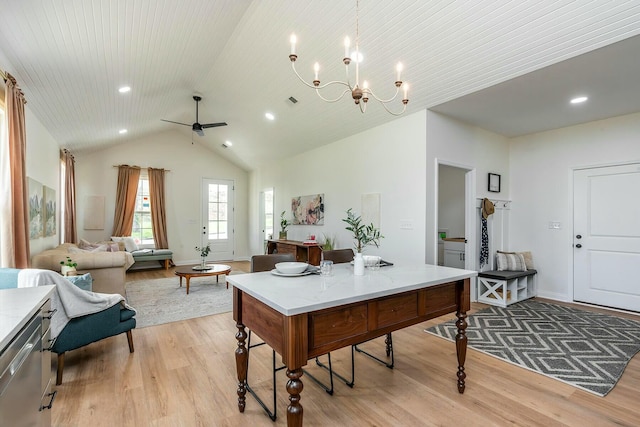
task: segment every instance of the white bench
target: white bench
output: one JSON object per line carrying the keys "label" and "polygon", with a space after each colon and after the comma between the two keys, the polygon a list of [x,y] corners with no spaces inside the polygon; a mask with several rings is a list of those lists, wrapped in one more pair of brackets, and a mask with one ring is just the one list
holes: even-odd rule
{"label": "white bench", "polygon": [[482,272],[478,272],[477,290],[478,302],[505,307],[511,304],[537,296],[536,270],[532,269],[525,271],[499,271],[495,270]]}

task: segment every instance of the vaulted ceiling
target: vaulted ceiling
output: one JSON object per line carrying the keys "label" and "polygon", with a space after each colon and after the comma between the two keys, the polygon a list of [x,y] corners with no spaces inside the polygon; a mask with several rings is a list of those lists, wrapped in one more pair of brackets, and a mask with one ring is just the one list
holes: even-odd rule
{"label": "vaulted ceiling", "polygon": [[[309,80],[313,78],[312,63],[321,63],[320,80],[343,80],[344,35],[355,39],[356,3],[343,0],[252,0],[82,0],[48,1],[3,1],[0,17],[0,66],[15,75],[27,98],[31,110],[61,145],[73,151],[96,150],[112,144],[128,144],[160,132],[173,132],[177,150],[193,143],[203,144],[248,171],[279,156],[300,153],[396,118],[371,100],[366,113],[362,115],[349,98],[328,105],[294,76],[289,59],[289,35],[297,33],[298,71]],[[410,82],[408,113],[431,108],[508,136],[512,136],[640,110],[640,106],[630,101],[636,94],[640,49],[637,36],[640,32],[640,1],[474,1],[360,0],[359,17],[360,48],[364,57],[359,74],[383,97],[394,94],[395,63],[404,63],[403,80]],[[607,107],[597,105],[598,95],[592,96],[590,107],[603,110],[583,116],[566,110],[566,96],[593,88],[595,94],[608,94]],[[206,129],[204,138],[192,133],[189,127],[160,121],[164,119],[185,123],[195,122],[194,94],[200,95],[199,123],[226,121],[229,126]],[[542,108],[555,120],[532,120]],[[626,39],[619,51],[600,49]],[[130,85],[131,93],[119,94],[119,86]],[[523,91],[536,98],[535,104],[521,95]],[[235,145],[226,150],[221,145],[226,139]],[[267,110],[275,115],[275,121],[265,120]],[[590,62],[585,59],[598,53],[604,55]],[[625,102],[625,109],[610,109]],[[117,132],[125,127],[129,132],[123,135]],[[537,85],[549,87],[543,92]]]}

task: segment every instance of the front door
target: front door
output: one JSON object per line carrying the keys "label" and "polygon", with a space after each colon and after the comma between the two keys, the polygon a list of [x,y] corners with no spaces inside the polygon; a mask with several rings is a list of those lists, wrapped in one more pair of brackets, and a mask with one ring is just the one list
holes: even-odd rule
{"label": "front door", "polygon": [[574,265],[574,300],[583,302],[636,311],[640,311],[640,199],[639,195],[640,181],[640,164],[587,169],[574,171],[574,228],[573,243]]}
{"label": "front door", "polygon": [[202,205],[203,212],[202,216],[203,220],[202,226],[202,245],[209,243],[211,247],[211,252],[207,259],[212,261],[233,260],[234,250],[234,229],[233,224],[234,214],[234,188],[233,181],[227,180],[218,180],[204,178],[203,183]]}

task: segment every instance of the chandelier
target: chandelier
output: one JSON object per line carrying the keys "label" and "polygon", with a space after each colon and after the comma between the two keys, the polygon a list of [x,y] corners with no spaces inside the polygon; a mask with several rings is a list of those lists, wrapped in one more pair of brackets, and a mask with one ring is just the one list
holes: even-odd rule
{"label": "chandelier", "polygon": [[[314,69],[315,77],[311,84],[305,81],[296,70],[295,63],[298,57],[296,53],[296,47],[297,39],[294,33],[290,37],[291,48],[291,52],[289,56],[293,70],[297,77],[307,86],[315,90],[318,96],[323,100],[331,103],[336,102],[343,98],[347,93],[351,93],[352,98],[363,114],[366,110],[366,105],[371,98],[381,103],[388,113],[398,116],[404,113],[408,102],[408,84],[401,80],[402,63],[398,63],[396,67],[395,93],[391,98],[385,99],[378,97],[369,86],[365,79],[360,86],[360,75],[359,64],[362,58],[359,49],[359,1],[356,1],[356,29],[355,52],[350,53],[350,41],[349,37],[345,37],[344,43],[345,51],[344,57],[342,61],[345,65],[346,75],[346,81],[332,81],[322,84],[319,78],[320,65],[317,61],[314,65]],[[320,91],[322,89],[336,85],[341,85],[345,87],[344,91],[338,96],[332,99],[325,98]],[[387,104],[393,102],[397,98],[401,88],[403,89],[402,110],[397,112],[391,111]],[[352,60],[355,61],[355,81],[352,83],[349,78],[349,66]],[[351,55],[355,55],[355,59],[351,59]]]}

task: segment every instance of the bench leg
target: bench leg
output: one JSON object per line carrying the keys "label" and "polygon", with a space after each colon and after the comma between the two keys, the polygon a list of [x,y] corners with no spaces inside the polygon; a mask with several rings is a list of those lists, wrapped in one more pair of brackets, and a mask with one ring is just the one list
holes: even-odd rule
{"label": "bench leg", "polygon": [[62,354],[58,354],[57,367],[56,381],[56,385],[61,385],[62,381],[64,365],[64,353],[60,353]]}
{"label": "bench leg", "polygon": [[169,268],[169,259],[165,259],[164,262],[165,271],[166,270],[170,269]]}

